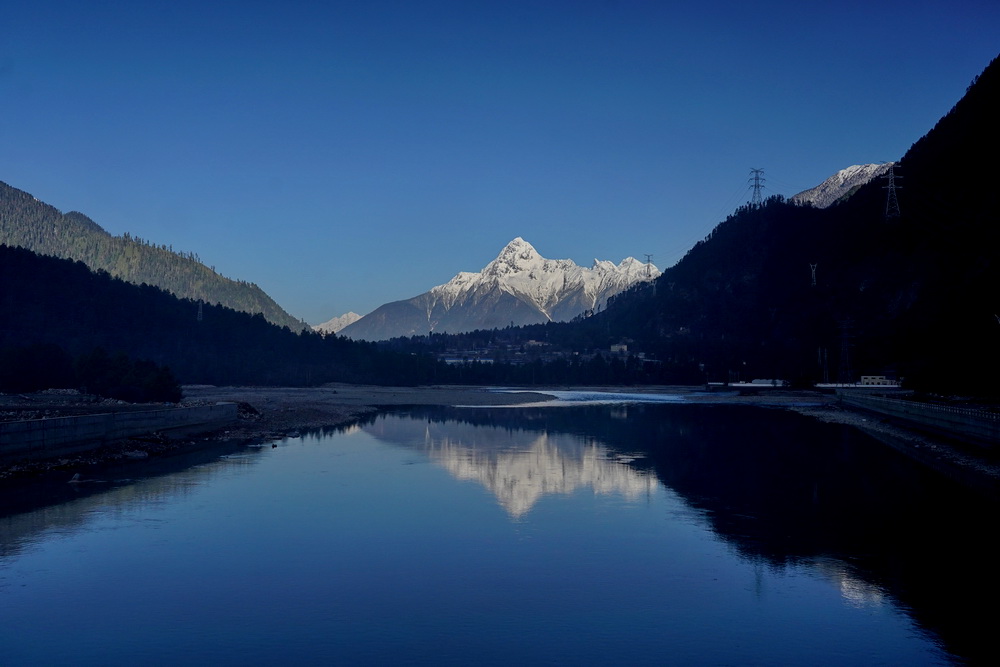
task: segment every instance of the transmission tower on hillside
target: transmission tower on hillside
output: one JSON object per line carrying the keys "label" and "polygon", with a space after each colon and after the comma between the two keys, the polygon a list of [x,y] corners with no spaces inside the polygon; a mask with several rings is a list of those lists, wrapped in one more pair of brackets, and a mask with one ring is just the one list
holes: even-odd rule
{"label": "transmission tower on hillside", "polygon": [[887,190],[887,197],[885,213],[886,220],[897,218],[901,215],[896,192],[897,186],[900,190],[903,187],[895,185],[895,178],[903,178],[894,174],[895,163],[889,163],[889,168],[887,174],[881,177],[888,180],[888,184],[882,188]]}
{"label": "transmission tower on hillside", "polygon": [[750,205],[756,208],[762,206],[762,191],[764,187],[765,178],[764,177],[764,169],[752,168],[750,172],[750,177],[747,181],[752,184],[753,192]]}
{"label": "transmission tower on hillside", "polygon": [[645,252],[646,262],[646,278],[648,281],[651,277],[651,262],[653,255]]}

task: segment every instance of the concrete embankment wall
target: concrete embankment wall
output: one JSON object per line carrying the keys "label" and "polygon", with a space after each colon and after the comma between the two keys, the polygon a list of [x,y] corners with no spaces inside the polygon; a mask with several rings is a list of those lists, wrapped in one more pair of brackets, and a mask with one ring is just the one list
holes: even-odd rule
{"label": "concrete embankment wall", "polygon": [[115,440],[157,432],[172,436],[209,431],[223,426],[237,419],[237,405],[233,403],[220,403],[212,405],[131,412],[111,413],[0,423],[0,461],[44,458],[69,454],[94,448]]}
{"label": "concrete embankment wall", "polygon": [[930,430],[991,447],[1000,443],[1000,414],[988,411],[953,407],[889,398],[851,391],[837,390],[837,396],[844,405],[860,408],[912,423]]}

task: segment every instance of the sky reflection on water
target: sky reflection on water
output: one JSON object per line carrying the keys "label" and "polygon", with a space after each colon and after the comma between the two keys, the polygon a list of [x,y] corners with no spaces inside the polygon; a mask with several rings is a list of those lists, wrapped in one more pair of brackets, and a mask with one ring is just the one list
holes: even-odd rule
{"label": "sky reflection on water", "polygon": [[[0,639],[6,665],[51,662],[94,664],[213,662],[233,664],[303,662],[478,664],[524,663],[627,664],[943,664],[949,661],[935,639],[901,609],[888,586],[842,553],[857,536],[848,528],[830,523],[828,541],[813,535],[781,545],[781,530],[798,529],[801,510],[751,502],[718,459],[726,452],[750,476],[766,475],[718,440],[730,431],[703,424],[706,414],[689,406],[650,406],[626,410],[597,406],[576,411],[539,409],[516,411],[418,409],[374,417],[349,430],[280,441],[278,448],[249,450],[195,468],[144,480],[65,504],[0,519]],[[847,456],[844,444],[825,427],[766,412],[716,409],[714,421],[753,431],[778,418],[777,431],[808,437],[821,454]],[[822,474],[808,483],[824,490],[807,521],[825,514],[827,498],[839,503],[839,493]],[[721,482],[701,479],[713,460],[721,470]],[[852,508],[836,505],[848,520],[859,525]]]}
{"label": "sky reflection on water", "polygon": [[684,396],[679,394],[639,392],[591,391],[569,390],[555,390],[545,389],[543,393],[554,396],[554,400],[545,401],[524,405],[510,407],[535,407],[544,406],[548,407],[580,405],[614,405],[634,403],[682,403],[686,400]]}

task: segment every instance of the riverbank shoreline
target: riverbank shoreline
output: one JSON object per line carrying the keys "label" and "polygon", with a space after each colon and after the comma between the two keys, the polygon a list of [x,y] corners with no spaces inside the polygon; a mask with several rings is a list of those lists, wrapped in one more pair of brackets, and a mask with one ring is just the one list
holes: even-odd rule
{"label": "riverbank shoreline", "polygon": [[[817,420],[855,427],[907,455],[1000,498],[1000,463],[980,451],[908,428],[870,413],[840,407],[834,395],[808,390],[766,389],[754,395],[706,392],[702,387],[680,386],[645,387],[597,387],[495,388],[471,386],[390,387],[336,384],[315,387],[222,387],[206,385],[186,385],[181,405],[200,405],[231,401],[239,406],[239,419],[223,428],[189,438],[171,439],[153,434],[112,444],[71,457],[19,463],[0,469],[0,485],[15,480],[27,482],[36,477],[55,478],[98,471],[101,467],[132,462],[141,467],[143,458],[169,456],[209,448],[223,449],[272,442],[304,432],[342,426],[393,406],[416,405],[466,406],[513,406],[543,403],[554,398],[551,392],[572,391],[676,395],[686,402],[705,404],[744,405],[791,410]],[[73,412],[136,408],[127,404],[116,405],[70,394],[44,392],[40,395],[0,396],[0,407],[10,417],[13,403],[25,403],[41,416]]]}
{"label": "riverbank shoreline", "polygon": [[[391,387],[334,384],[318,387],[220,387],[208,385],[186,385],[180,407],[191,407],[226,402],[237,403],[239,419],[221,428],[180,438],[171,438],[157,433],[120,440],[71,455],[35,460],[16,460],[0,465],[0,486],[30,484],[36,480],[71,479],[78,474],[87,477],[101,476],[107,467],[125,465],[139,469],[149,461],[212,448],[222,450],[276,441],[305,432],[341,426],[393,405],[514,405],[544,400],[550,397],[536,392],[502,393],[479,387]],[[0,421],[40,419],[164,408],[164,404],[132,404],[64,390],[51,390],[30,394],[0,395]]]}

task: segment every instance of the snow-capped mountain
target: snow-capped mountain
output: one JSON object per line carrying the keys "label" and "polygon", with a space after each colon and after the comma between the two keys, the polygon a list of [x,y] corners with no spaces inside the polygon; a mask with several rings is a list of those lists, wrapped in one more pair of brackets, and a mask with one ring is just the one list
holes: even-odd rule
{"label": "snow-capped mountain", "polygon": [[362,316],[353,312],[349,312],[334,318],[322,324],[312,325],[312,329],[321,333],[336,333],[351,324],[359,320]]}
{"label": "snow-capped mountain", "polygon": [[597,311],[605,306],[609,298],[640,281],[653,279],[660,275],[659,269],[629,256],[616,265],[612,262],[596,260],[591,268],[584,268],[567,259],[552,260],[542,257],[529,243],[518,237],[512,241],[480,272],[461,272],[450,281],[413,298],[386,304],[341,330],[340,334],[354,339],[381,340],[402,336],[425,335],[429,332],[453,333],[556,321],[566,321],[588,311]]}
{"label": "snow-capped mountain", "polygon": [[875,178],[882,176],[894,163],[854,165],[839,171],[814,188],[801,192],[791,197],[791,201],[800,204],[811,204],[817,208],[826,208],[843,198],[850,195],[860,187]]}

